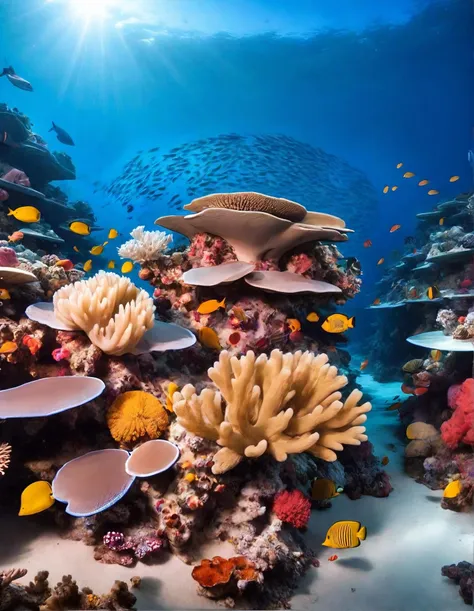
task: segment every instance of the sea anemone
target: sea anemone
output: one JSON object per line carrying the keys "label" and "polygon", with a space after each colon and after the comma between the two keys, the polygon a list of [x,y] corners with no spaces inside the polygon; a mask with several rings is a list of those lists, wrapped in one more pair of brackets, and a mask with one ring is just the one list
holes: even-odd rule
{"label": "sea anemone", "polygon": [[151,394],[143,391],[128,391],[117,397],[109,409],[107,415],[107,423],[112,436],[116,441],[124,443],[134,442],[140,439],[158,439],[168,426],[168,417],[166,411],[158,399]]}

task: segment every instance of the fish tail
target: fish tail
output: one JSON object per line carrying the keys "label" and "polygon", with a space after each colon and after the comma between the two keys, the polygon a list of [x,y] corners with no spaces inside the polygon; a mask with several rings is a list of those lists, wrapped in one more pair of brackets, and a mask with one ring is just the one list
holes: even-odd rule
{"label": "fish tail", "polygon": [[367,530],[365,526],[362,526],[358,532],[357,531],[357,536],[359,540],[364,541],[366,538],[367,534]]}
{"label": "fish tail", "polygon": [[226,298],[223,298],[223,299],[218,305],[219,308],[225,308],[225,306]]}
{"label": "fish tail", "polygon": [[349,328],[355,328],[356,324],[356,320],[355,316],[354,316],[349,319],[348,324]]}
{"label": "fish tail", "polygon": [[13,210],[9,208],[8,210],[9,210],[7,217],[8,216],[12,216],[14,215],[14,211]]}
{"label": "fish tail", "polygon": [[55,126],[54,122],[52,122],[52,126],[49,130],[49,132],[55,131]]}

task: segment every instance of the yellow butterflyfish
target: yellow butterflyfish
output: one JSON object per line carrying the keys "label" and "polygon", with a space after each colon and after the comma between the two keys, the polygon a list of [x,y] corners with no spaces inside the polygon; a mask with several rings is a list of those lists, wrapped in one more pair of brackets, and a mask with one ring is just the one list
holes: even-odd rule
{"label": "yellow butterflyfish", "polygon": [[19,516],[33,515],[42,512],[49,508],[54,504],[55,500],[52,493],[52,488],[49,482],[43,481],[37,481],[25,488],[21,495]]}
{"label": "yellow butterflyfish", "polygon": [[41,214],[39,210],[32,206],[24,206],[13,210],[9,208],[8,216],[13,216],[17,220],[27,223],[34,223],[39,222],[41,218]]}

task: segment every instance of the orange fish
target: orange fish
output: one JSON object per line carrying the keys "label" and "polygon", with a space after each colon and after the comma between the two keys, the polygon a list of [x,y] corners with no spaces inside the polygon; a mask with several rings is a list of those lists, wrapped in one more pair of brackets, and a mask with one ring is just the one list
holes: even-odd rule
{"label": "orange fish", "polygon": [[22,344],[27,347],[32,355],[34,355],[38,352],[42,345],[42,344],[39,340],[34,337],[30,335],[25,335],[22,340]]}
{"label": "orange fish", "polygon": [[367,359],[363,361],[360,366],[360,370],[362,371],[368,366],[369,362],[369,360]]}
{"label": "orange fish", "polygon": [[1,345],[0,350],[0,354],[10,354],[14,352],[18,349],[16,342],[10,341],[6,341]]}
{"label": "orange fish", "polygon": [[381,464],[384,466],[386,466],[389,462],[389,458],[388,456],[384,456],[381,460]]}
{"label": "orange fish", "polygon": [[397,187],[399,186],[396,185],[392,186],[391,190],[394,192],[395,191],[399,188]]}
{"label": "orange fish", "polygon": [[288,326],[291,332],[297,332],[301,330],[301,324],[299,320],[297,319],[292,318],[288,318],[287,321]]}
{"label": "orange fish", "polygon": [[384,258],[381,258],[377,263],[377,265],[382,265],[384,262]]}
{"label": "orange fish", "polygon": [[387,408],[386,407],[386,411],[394,411],[399,409],[402,404],[402,402],[396,402],[398,403],[394,403]]}
{"label": "orange fish", "polygon": [[372,246],[372,241],[369,239],[367,240],[363,243],[363,246],[366,248],[368,248]]}
{"label": "orange fish", "polygon": [[401,228],[401,226],[400,224],[397,224],[393,225],[390,229],[390,233],[391,233],[395,232]]}
{"label": "orange fish", "polygon": [[420,388],[416,388],[413,393],[416,396],[421,396],[427,393],[429,389],[425,387],[418,387]]}
{"label": "orange fish", "polygon": [[9,237],[8,235],[8,240],[11,242],[16,242],[21,240],[25,237],[24,236],[23,232],[19,231],[14,231]]}
{"label": "orange fish", "polygon": [[415,176],[416,175],[412,172],[405,172],[403,176],[403,178],[411,178]]}
{"label": "orange fish", "polygon": [[373,303],[372,305],[377,306],[381,304],[381,302],[380,298],[376,298]]}
{"label": "orange fish", "polygon": [[61,267],[66,271],[69,271],[74,268],[74,265],[71,260],[67,259],[63,259],[65,260],[58,260],[55,265]]}
{"label": "orange fish", "polygon": [[402,384],[401,389],[404,394],[412,394],[414,393],[414,389],[405,384]]}
{"label": "orange fish", "polygon": [[421,180],[418,184],[418,186],[425,186],[430,183],[429,182],[429,181],[425,179]]}
{"label": "orange fish", "polygon": [[389,186],[387,184],[383,189],[383,193],[386,194],[387,194],[389,190]]}
{"label": "orange fish", "polygon": [[339,557],[335,554],[331,556],[328,559],[329,562],[333,562],[337,560],[338,558]]}
{"label": "orange fish", "polygon": [[440,226],[443,226],[444,225],[444,221],[445,221],[444,217],[442,218],[440,218],[439,223]]}
{"label": "orange fish", "polygon": [[438,195],[439,193],[439,191],[434,189],[432,189],[428,191],[428,195],[432,196],[434,195]]}

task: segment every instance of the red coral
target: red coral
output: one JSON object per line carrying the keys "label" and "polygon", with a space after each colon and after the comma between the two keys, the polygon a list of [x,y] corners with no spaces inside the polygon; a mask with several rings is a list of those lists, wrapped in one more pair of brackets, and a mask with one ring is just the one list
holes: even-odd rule
{"label": "red coral", "polygon": [[474,446],[474,378],[467,378],[458,390],[456,389],[448,393],[450,405],[454,405],[454,413],[450,420],[442,424],[441,429],[441,433],[443,441],[449,448],[454,449],[461,443]]}
{"label": "red coral", "polygon": [[273,510],[279,519],[284,522],[288,523],[297,528],[305,528],[310,518],[311,508],[311,501],[300,491],[295,489],[291,491],[283,491],[278,493],[275,497],[273,506]]}

